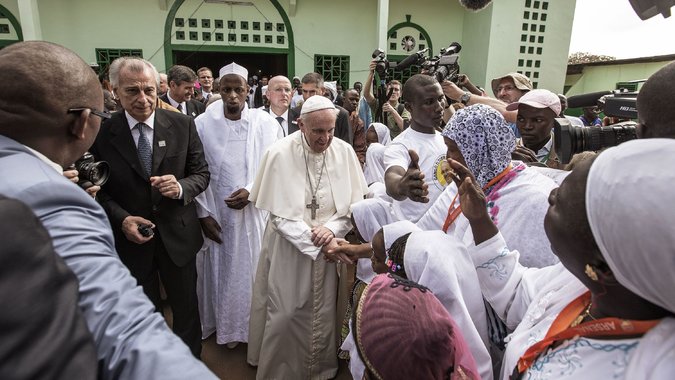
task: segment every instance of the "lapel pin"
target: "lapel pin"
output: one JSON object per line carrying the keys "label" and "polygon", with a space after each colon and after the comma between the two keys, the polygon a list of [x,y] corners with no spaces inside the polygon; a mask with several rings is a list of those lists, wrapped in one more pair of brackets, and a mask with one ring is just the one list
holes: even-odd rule
{"label": "lapel pin", "polygon": [[158,146],[160,147],[164,147],[166,146],[166,142],[163,140],[162,140],[158,142]]}
{"label": "lapel pin", "polygon": [[196,117],[196,116],[195,112],[193,112],[190,114],[194,117]]}

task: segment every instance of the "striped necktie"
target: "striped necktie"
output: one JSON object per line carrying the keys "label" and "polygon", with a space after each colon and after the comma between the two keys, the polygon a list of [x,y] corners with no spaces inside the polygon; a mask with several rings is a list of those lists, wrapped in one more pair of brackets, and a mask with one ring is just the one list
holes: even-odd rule
{"label": "striped necktie", "polygon": [[138,123],[135,127],[139,132],[139,136],[137,149],[137,153],[144,172],[148,178],[150,177],[152,165],[152,150],[151,145],[149,141],[143,132],[143,127],[147,125],[143,123]]}

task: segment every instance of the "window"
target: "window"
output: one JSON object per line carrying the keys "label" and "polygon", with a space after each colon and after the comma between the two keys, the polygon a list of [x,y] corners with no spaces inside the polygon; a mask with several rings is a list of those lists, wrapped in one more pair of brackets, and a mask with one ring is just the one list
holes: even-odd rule
{"label": "window", "polygon": [[208,19],[202,19],[201,22],[202,28],[210,28],[210,20]]}
{"label": "window", "polygon": [[624,89],[631,92],[634,92],[638,90],[638,83],[636,82],[617,82],[616,84],[616,88],[617,90],[622,89]]}
{"label": "window", "polygon": [[349,88],[349,78],[350,56],[314,55],[314,71],[321,74],[324,78],[325,81],[337,81],[344,89]]}
{"label": "window", "polygon": [[117,58],[125,56],[143,57],[143,53],[141,49],[118,49],[96,48],[95,51],[97,64],[99,65],[99,72],[106,72],[110,64]]}
{"label": "window", "polygon": [[211,33],[209,32],[202,32],[202,40],[205,41],[211,41]]}

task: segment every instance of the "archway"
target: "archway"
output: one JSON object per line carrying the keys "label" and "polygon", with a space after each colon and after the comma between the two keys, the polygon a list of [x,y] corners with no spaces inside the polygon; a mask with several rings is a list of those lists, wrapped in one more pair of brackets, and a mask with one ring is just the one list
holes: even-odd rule
{"label": "archway", "polygon": [[14,16],[8,9],[1,5],[0,6],[0,49],[17,42],[23,41],[23,38],[21,26],[18,21]]}
{"label": "archway", "polygon": [[292,27],[286,13],[277,0],[266,2],[232,2],[193,0],[176,0],[169,12],[165,26],[165,62],[167,67],[176,64],[183,64],[195,68],[205,66],[210,67],[216,76],[220,67],[230,62],[235,61],[247,68],[251,74],[258,72],[265,74],[281,74],[293,77],[295,68],[294,43]]}

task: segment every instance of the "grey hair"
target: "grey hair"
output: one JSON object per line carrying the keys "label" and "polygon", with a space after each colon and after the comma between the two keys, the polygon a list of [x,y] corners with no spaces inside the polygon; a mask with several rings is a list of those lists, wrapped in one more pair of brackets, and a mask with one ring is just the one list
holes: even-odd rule
{"label": "grey hair", "polygon": [[121,57],[116,59],[115,59],[109,67],[109,78],[113,88],[118,88],[119,84],[119,73],[123,68],[127,68],[131,71],[137,73],[145,71],[147,69],[151,70],[156,80],[157,85],[159,88],[160,76],[157,70],[152,63],[142,58],[136,57]]}

